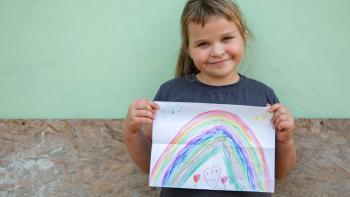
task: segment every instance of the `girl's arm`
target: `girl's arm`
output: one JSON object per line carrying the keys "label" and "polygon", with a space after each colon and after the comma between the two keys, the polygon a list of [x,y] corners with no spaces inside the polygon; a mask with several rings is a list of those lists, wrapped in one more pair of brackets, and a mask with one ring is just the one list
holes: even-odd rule
{"label": "girl's arm", "polygon": [[130,106],[129,105],[128,114],[123,124],[123,131],[125,143],[128,151],[131,157],[136,164],[145,172],[149,171],[151,148],[152,134],[151,127],[156,111],[159,107],[156,103],[144,99],[134,101]]}
{"label": "girl's arm", "polygon": [[293,169],[296,163],[296,153],[294,145],[294,141],[291,137],[289,140],[285,142],[281,142],[277,141],[276,146],[276,178],[278,179],[282,179],[282,178],[287,176],[289,172]]}
{"label": "girl's arm", "polygon": [[288,175],[288,174],[294,167],[296,163],[296,152],[293,139],[294,127],[294,119],[291,113],[287,109],[286,107],[279,103],[272,105],[269,109],[270,112],[274,113],[272,120],[273,126],[276,132],[276,179],[280,179]]}

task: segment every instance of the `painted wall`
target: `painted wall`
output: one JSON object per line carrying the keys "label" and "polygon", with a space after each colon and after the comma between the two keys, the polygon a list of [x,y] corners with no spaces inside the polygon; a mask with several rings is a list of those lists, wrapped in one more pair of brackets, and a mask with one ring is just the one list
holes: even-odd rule
{"label": "painted wall", "polygon": [[[0,118],[124,118],[129,103],[134,99],[144,97],[152,99],[160,84],[172,77],[179,44],[179,16],[186,0],[163,0],[141,1],[101,0],[50,1],[38,0],[23,1],[17,0],[0,0]],[[255,36],[248,49],[247,57],[241,67],[241,72],[271,86],[296,117],[315,118],[350,118],[350,105],[348,101],[350,95],[349,80],[350,68],[350,22],[350,1],[344,0],[331,1],[321,0],[296,1],[290,0],[248,1],[238,0],[250,28]]]}

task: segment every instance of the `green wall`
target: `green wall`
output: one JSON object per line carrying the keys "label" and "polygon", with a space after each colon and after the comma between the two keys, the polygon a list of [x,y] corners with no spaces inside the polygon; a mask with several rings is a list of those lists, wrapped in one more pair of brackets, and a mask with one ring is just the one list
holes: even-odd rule
{"label": "green wall", "polygon": [[[172,77],[179,45],[179,18],[185,0],[152,0],[148,1],[94,0],[63,0],[57,1],[35,0],[0,0],[0,118],[123,118],[131,101],[137,98],[147,98],[152,99],[160,84]],[[254,1],[240,0],[239,2],[250,28],[256,37],[249,45],[246,58],[241,68],[241,72],[265,83],[273,88],[281,100],[297,117],[314,118],[350,118],[349,89],[350,59],[350,0],[310,0],[306,1],[284,0],[264,0]]]}

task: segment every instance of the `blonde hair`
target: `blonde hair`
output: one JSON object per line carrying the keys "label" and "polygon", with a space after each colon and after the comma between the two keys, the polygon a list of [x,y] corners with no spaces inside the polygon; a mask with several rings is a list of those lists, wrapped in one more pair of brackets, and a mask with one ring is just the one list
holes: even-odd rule
{"label": "blonde hair", "polygon": [[195,74],[199,72],[195,66],[191,57],[189,56],[188,51],[189,44],[188,39],[188,27],[189,23],[193,22],[196,24],[200,24],[204,26],[210,16],[223,16],[226,20],[234,22],[236,24],[245,43],[250,33],[246,25],[242,14],[238,6],[230,0],[188,0],[183,10],[181,18],[181,37],[182,39],[178,59],[175,72],[175,77],[181,76],[185,76],[193,73]]}

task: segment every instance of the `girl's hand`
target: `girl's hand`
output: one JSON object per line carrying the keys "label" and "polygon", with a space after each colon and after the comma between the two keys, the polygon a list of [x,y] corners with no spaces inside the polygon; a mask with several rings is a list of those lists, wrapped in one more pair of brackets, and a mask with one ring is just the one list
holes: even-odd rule
{"label": "girl's hand", "polygon": [[146,99],[138,99],[140,100],[136,100],[129,105],[128,112],[127,116],[124,122],[124,126],[127,131],[131,134],[135,134],[141,130],[141,125],[146,124],[152,124],[155,117],[156,112],[159,108],[159,105],[152,101],[150,101]]}
{"label": "girl's hand", "polygon": [[273,116],[271,121],[276,132],[277,140],[279,142],[284,143],[291,139],[294,133],[294,119],[292,115],[283,104],[278,103],[269,107],[268,111],[273,113]]}

